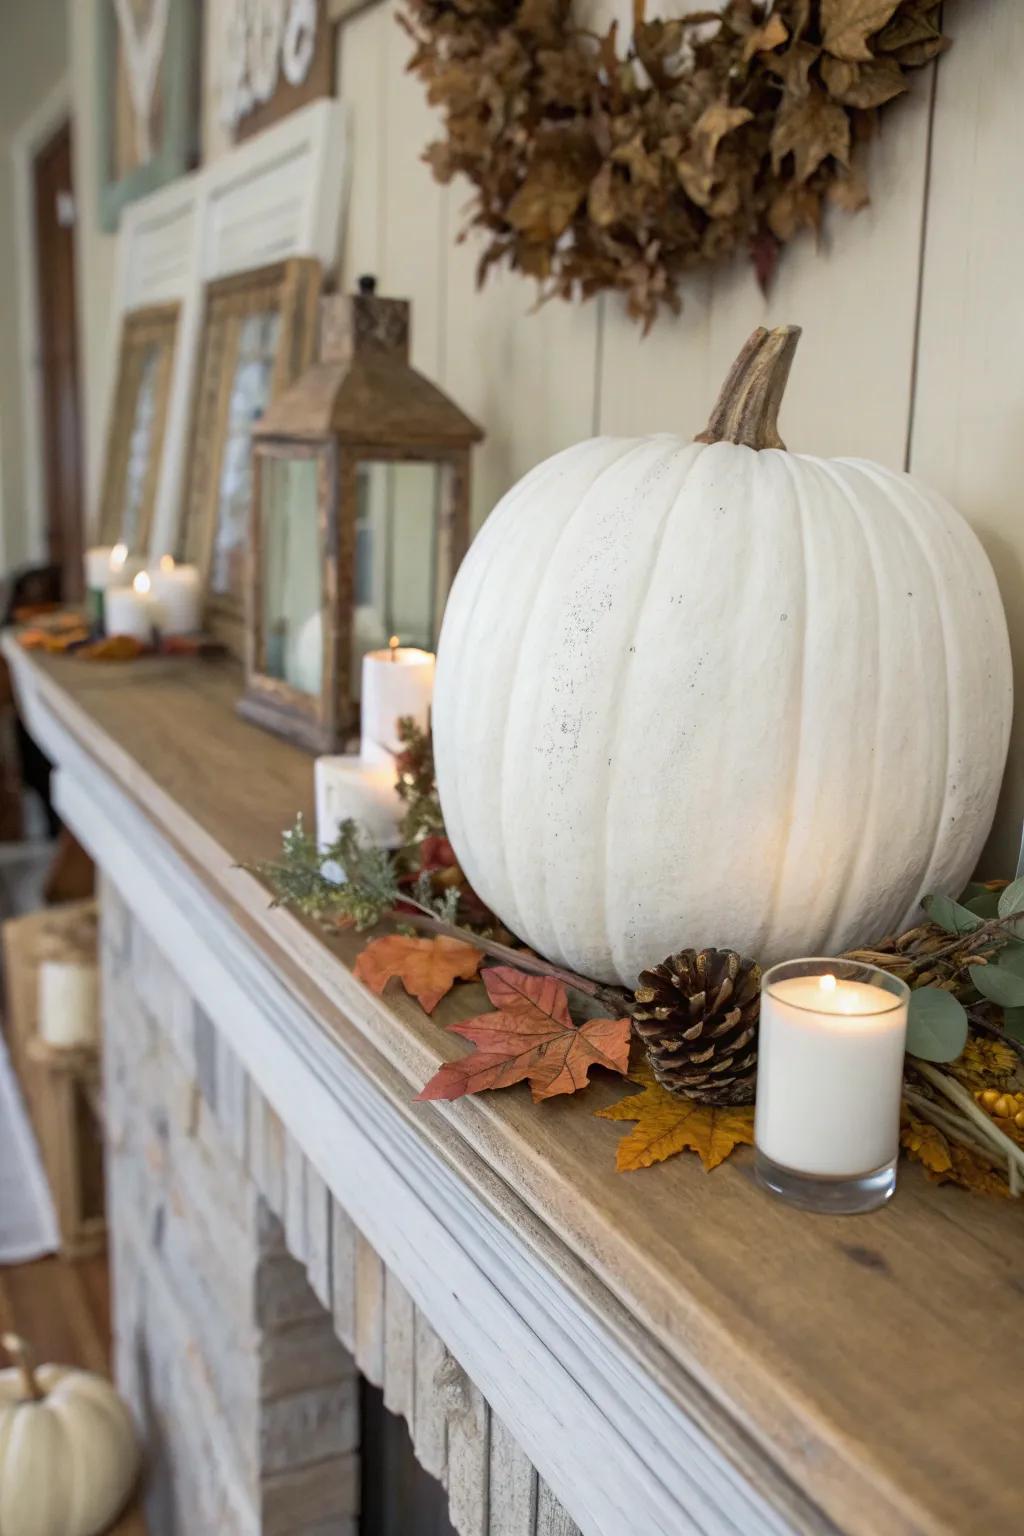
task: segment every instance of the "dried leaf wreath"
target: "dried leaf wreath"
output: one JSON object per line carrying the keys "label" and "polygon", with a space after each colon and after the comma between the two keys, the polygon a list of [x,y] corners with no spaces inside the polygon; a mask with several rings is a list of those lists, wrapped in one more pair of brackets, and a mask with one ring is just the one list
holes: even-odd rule
{"label": "dried leaf wreath", "polygon": [[722,7],[668,20],[646,19],[644,0],[634,0],[634,36],[623,54],[614,24],[602,36],[577,23],[571,0],[408,0],[403,24],[417,45],[408,67],[426,83],[430,102],[443,110],[445,135],[424,154],[441,183],[463,174],[477,188],[467,227],[488,233],[477,275],[481,284],[492,266],[508,266],[538,279],[543,297],[583,298],[609,288],[627,294],[629,312],[649,328],[662,304],[679,311],[681,274],[748,249],[763,287],[770,281],[781,245],[805,228],[818,231],[825,200],[854,212],[869,200],[856,146],[872,133],[878,109],[907,89],[907,74],[949,46],[939,27],[940,0],[731,0]]}

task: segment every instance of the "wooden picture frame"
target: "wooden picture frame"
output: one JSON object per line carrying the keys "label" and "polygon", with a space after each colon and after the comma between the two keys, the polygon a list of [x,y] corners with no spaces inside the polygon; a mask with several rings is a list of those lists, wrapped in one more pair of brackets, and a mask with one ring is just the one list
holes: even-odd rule
{"label": "wooden picture frame", "polygon": [[[131,68],[114,0],[100,0],[95,9],[97,76],[97,150],[99,173],[99,219],[101,228],[109,234],[117,230],[122,208],[187,172],[196,163],[198,143],[199,9],[194,0],[168,0],[160,51],[152,72],[144,65],[138,72],[135,90],[148,95],[136,103],[127,76]],[[122,142],[126,134],[139,133],[138,116],[145,116],[141,143],[135,142],[128,164],[123,165]],[[134,35],[140,59],[149,52],[144,31]],[[159,15],[160,0],[154,0],[148,23],[150,27]]]}
{"label": "wooden picture frame", "polygon": [[98,542],[108,545],[124,544],[131,554],[147,554],[167,422],[168,406],[181,307],[177,301],[143,308],[124,315],[117,376],[108,432],[97,532]]}
{"label": "wooden picture frame", "polygon": [[177,558],[198,566],[206,601],[207,626],[238,658],[243,654],[244,601],[251,498],[251,423],[313,361],[322,267],[314,258],[297,257],[220,279],[207,286],[193,408],[183,510],[178,541]]}

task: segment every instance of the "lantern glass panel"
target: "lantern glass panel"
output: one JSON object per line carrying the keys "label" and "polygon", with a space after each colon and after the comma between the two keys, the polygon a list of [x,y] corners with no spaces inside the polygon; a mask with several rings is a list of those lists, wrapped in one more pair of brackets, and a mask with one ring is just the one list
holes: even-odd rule
{"label": "lantern glass panel", "polygon": [[435,643],[437,575],[439,536],[444,498],[450,494],[450,469],[446,464],[426,461],[368,460],[359,462],[356,473],[355,598],[351,683],[357,695],[363,653],[386,646],[390,636],[398,635],[403,645],[431,649]]}
{"label": "lantern glass panel", "polygon": [[319,528],[319,460],[316,456],[282,457],[266,456],[261,464],[261,602],[262,672],[301,692],[313,695],[320,693],[323,670],[322,567]]}

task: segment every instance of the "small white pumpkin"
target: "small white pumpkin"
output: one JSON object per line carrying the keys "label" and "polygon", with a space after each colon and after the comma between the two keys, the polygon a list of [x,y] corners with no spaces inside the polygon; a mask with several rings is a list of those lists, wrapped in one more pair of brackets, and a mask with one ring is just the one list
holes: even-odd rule
{"label": "small white pumpkin", "polygon": [[127,1501],[139,1470],[139,1448],[130,1414],[110,1383],[90,1372],[49,1364],[33,1368],[25,1342],[14,1335],[4,1335],[2,1343],[17,1365],[0,1373],[0,1536],[93,1536],[107,1529]]}
{"label": "small white pumpkin", "polygon": [[588,976],[632,985],[639,970],[686,946],[729,946],[769,963],[788,956],[837,952],[900,927],[929,890],[956,892],[970,876],[992,821],[1008,743],[1013,691],[1005,617],[990,564],[971,528],[944,500],[909,477],[866,461],[821,459],[786,452],[775,422],[800,330],[755,331],[734,366],[706,432],[694,443],[672,435],[586,441],[541,464],[508,493],[477,536],[453,584],[439,645],[432,727],[439,789],[448,836],[473,887],[507,925],[539,952]]}

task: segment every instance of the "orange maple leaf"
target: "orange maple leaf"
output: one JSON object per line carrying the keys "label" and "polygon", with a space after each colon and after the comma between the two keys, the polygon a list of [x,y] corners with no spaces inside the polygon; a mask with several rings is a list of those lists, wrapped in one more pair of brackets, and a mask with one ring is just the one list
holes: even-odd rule
{"label": "orange maple leaf", "polygon": [[616,1166],[618,1171],[630,1171],[651,1166],[688,1148],[698,1153],[705,1171],[709,1171],[725,1160],[738,1144],[753,1144],[754,1111],[749,1107],[714,1107],[668,1093],[642,1068],[635,1076],[644,1084],[643,1091],[596,1112],[597,1116],[608,1120],[637,1122],[635,1129],[622,1139],[617,1147]]}
{"label": "orange maple leaf", "polygon": [[399,978],[407,991],[429,1015],[458,979],[470,980],[475,977],[483,957],[481,952],[468,943],[448,937],[420,938],[398,935],[389,935],[370,942],[356,959],[354,974],[380,996],[391,978]]}
{"label": "orange maple leaf", "polygon": [[421,1100],[453,1099],[486,1089],[502,1088],[528,1079],[535,1102],[560,1094],[573,1093],[587,1085],[589,1070],[596,1065],[624,1075],[628,1068],[630,1019],[591,1019],[576,1027],[569,1014],[565,985],[553,978],[526,974],[501,965],[484,971],[482,979],[496,1010],[450,1027],[478,1048],[460,1060],[444,1064],[417,1097]]}

